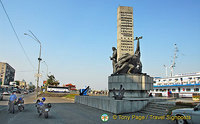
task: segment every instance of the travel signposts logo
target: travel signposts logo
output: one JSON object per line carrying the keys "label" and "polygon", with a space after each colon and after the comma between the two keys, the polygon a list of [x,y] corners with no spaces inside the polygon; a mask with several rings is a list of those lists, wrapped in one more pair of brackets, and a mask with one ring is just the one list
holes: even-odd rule
{"label": "travel signposts logo", "polygon": [[108,121],[109,120],[109,116],[106,114],[102,114],[101,116],[101,120],[104,122]]}

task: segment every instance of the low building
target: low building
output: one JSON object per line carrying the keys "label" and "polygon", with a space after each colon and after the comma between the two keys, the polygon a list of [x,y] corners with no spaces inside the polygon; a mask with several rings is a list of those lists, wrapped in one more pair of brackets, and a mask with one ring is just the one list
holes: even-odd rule
{"label": "low building", "polygon": [[64,85],[64,87],[68,87],[70,91],[71,90],[76,90],[76,85],[72,85],[71,83],[69,84]]}
{"label": "low building", "polygon": [[15,69],[8,64],[9,63],[0,62],[0,85],[9,85],[10,83],[10,82],[14,81],[15,73]]}
{"label": "low building", "polygon": [[18,86],[18,88],[25,89],[27,88],[27,85],[25,80],[20,81],[18,80],[14,81],[16,82],[16,86]]}

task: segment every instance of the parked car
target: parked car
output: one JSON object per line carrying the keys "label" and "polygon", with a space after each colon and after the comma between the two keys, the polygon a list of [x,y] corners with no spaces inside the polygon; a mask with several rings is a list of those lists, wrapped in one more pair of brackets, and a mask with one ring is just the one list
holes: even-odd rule
{"label": "parked car", "polygon": [[18,89],[16,92],[16,93],[21,94],[21,91]]}
{"label": "parked car", "polygon": [[5,91],[4,90],[3,95],[10,95],[10,92],[9,91]]}
{"label": "parked car", "polygon": [[186,108],[180,109],[176,109],[172,111],[172,116],[175,116],[175,120],[177,124],[191,124],[189,123],[194,124],[199,124],[200,120],[200,104],[199,104],[193,108]]}
{"label": "parked car", "polygon": [[24,91],[24,94],[28,94],[28,91]]}
{"label": "parked car", "polygon": [[3,95],[4,94],[0,93],[0,100],[3,100]]}
{"label": "parked car", "polygon": [[18,91],[15,89],[11,91],[14,92],[16,93]]}
{"label": "parked car", "polygon": [[19,94],[21,94],[22,89],[21,91],[21,89],[16,89],[15,92]]}

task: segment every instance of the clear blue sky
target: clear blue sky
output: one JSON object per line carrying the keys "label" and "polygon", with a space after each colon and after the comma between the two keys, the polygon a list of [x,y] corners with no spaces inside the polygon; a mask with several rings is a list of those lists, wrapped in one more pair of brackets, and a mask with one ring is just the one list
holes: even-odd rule
{"label": "clear blue sky", "polygon": [[[142,60],[144,72],[152,76],[165,76],[164,64],[169,66],[173,55],[173,44],[176,43],[179,49],[175,74],[179,73],[194,72],[200,72],[200,4],[200,0],[53,0],[6,0],[2,0],[14,26],[25,49],[35,68],[34,70],[27,60],[14,34],[3,10],[0,5],[0,61],[6,61],[17,70],[15,80],[20,80],[24,79],[28,82],[32,81],[35,85],[35,79],[34,75],[37,69],[39,49],[39,44],[23,34],[29,30],[33,32],[42,43],[42,58],[48,64],[49,70],[61,83],[74,83],[79,88],[89,85],[94,89],[107,89],[107,78],[112,72],[112,64],[108,57],[112,55],[111,47],[117,45],[117,6],[130,6],[134,8],[134,36],[143,36],[141,43]],[[42,62],[41,69],[43,75],[42,80],[45,80],[46,70],[46,66]]]}

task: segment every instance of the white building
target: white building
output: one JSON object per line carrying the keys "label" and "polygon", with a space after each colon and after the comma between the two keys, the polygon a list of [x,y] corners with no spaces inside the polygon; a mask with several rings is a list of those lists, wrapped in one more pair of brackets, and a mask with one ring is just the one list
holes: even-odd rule
{"label": "white building", "polygon": [[173,94],[177,94],[181,97],[192,97],[193,94],[200,93],[200,72],[196,72],[198,73],[190,73],[175,75],[174,77],[160,78],[154,78],[155,83],[154,84],[154,90],[150,91],[154,94],[152,95],[160,94],[158,95],[162,94],[162,96],[167,96],[167,93],[169,89]]}

